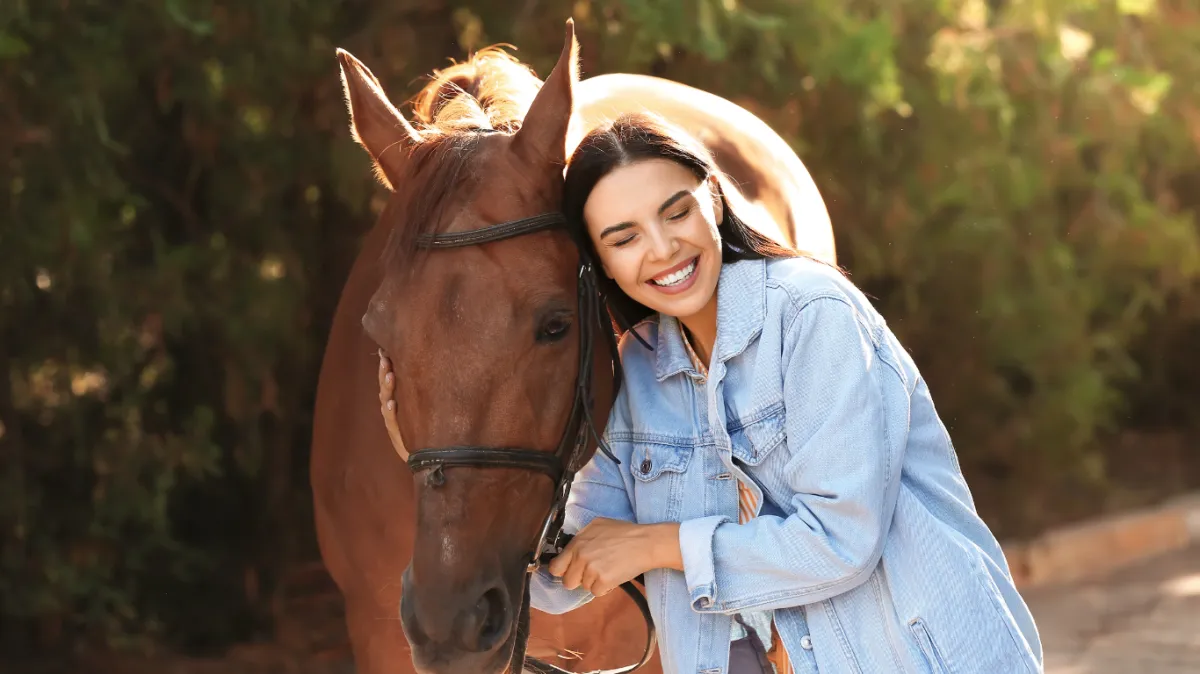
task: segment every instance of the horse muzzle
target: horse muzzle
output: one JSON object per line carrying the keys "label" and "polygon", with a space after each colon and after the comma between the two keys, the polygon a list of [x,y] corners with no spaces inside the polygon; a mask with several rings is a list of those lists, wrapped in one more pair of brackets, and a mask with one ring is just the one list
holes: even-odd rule
{"label": "horse muzzle", "polygon": [[505,583],[498,577],[486,582],[471,583],[460,591],[432,588],[425,592],[411,583],[411,568],[404,573],[400,613],[403,629],[412,649],[413,663],[422,674],[501,674],[509,666],[516,636],[516,620],[519,609]]}

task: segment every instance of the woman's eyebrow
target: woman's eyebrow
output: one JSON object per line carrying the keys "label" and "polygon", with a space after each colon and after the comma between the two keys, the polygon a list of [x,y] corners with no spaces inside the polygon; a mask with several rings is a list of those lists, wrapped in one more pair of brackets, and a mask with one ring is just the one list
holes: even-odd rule
{"label": "woman's eyebrow", "polygon": [[606,228],[600,233],[600,240],[612,234],[615,234],[633,227],[635,223],[626,221]]}
{"label": "woman's eyebrow", "polygon": [[657,211],[658,214],[661,215],[676,202],[692,193],[690,190],[680,190],[664,201]]}

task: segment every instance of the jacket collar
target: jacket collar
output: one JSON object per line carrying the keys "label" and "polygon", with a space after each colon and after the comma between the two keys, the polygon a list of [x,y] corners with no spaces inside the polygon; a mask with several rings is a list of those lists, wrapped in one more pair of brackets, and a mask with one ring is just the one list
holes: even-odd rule
{"label": "jacket collar", "polygon": [[[742,353],[761,332],[766,315],[766,261],[759,259],[723,264],[717,286],[717,337],[713,351],[715,355],[714,362],[724,362]],[[660,382],[673,375],[686,372],[693,376],[700,376],[693,366],[683,339],[682,326],[677,318],[660,314],[656,350],[656,377]]]}

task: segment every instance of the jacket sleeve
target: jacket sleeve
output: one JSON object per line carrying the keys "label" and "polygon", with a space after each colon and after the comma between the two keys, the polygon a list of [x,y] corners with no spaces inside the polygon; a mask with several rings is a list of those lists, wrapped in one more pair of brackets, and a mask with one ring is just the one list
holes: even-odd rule
{"label": "jacket sleeve", "polygon": [[[623,463],[618,465],[599,452],[579,471],[573,483],[565,514],[564,532],[574,534],[581,530],[593,520],[599,517],[632,522],[636,520],[621,468],[630,460],[628,448],[622,453],[618,447],[613,447],[614,452]],[[595,598],[584,589],[568,590],[563,587],[560,579],[553,577],[543,565],[533,576],[531,587],[531,606],[546,613],[559,614],[574,610]]]}
{"label": "jacket sleeve", "polygon": [[743,525],[718,516],[686,521],[680,527],[680,545],[693,609],[700,612],[729,613],[780,608],[815,603],[846,592],[866,580],[878,564],[899,491],[899,474],[908,432],[909,392],[901,373],[880,356],[880,347],[854,306],[838,295],[825,295],[796,308],[785,328],[783,346],[783,387],[788,458],[786,479],[794,494],[790,517],[760,516]]}

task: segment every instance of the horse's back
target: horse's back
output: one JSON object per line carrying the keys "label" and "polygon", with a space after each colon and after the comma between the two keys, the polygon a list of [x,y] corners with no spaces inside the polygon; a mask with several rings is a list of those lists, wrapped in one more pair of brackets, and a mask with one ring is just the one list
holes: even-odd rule
{"label": "horse's back", "polygon": [[691,133],[712,152],[721,170],[732,178],[740,192],[728,195],[733,206],[748,223],[765,234],[789,243],[818,258],[833,263],[836,259],[833,231],[825,204],[808,170],[788,144],[762,120],[744,108],[722,97],[673,81],[645,75],[609,74],[588,78],[575,87],[576,118],[572,123],[567,145],[569,153],[588,131],[623,114],[639,112],[654,113]]}

